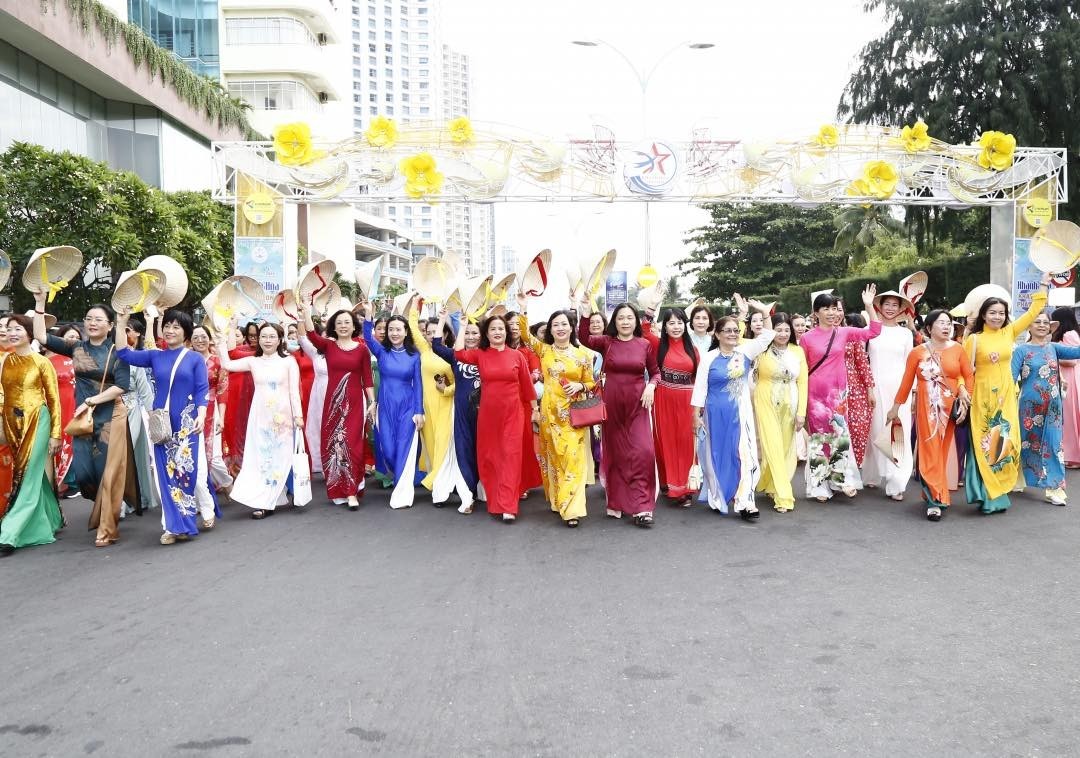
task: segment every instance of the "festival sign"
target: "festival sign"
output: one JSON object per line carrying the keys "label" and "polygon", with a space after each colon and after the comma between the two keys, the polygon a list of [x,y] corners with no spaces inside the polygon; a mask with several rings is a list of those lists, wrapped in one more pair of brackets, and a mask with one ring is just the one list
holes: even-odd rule
{"label": "festival sign", "polygon": [[614,271],[606,278],[605,293],[605,304],[607,313],[610,315],[616,306],[620,304],[628,302],[628,275],[626,271]]}
{"label": "festival sign", "polygon": [[237,237],[234,244],[234,273],[251,277],[262,286],[265,296],[258,315],[259,319],[273,320],[273,300],[276,294],[285,287],[284,277],[285,273],[284,261],[285,241],[279,238]]}

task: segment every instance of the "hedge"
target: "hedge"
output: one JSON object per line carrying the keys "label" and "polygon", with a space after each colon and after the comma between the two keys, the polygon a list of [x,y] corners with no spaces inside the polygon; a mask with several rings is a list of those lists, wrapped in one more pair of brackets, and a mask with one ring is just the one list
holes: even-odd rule
{"label": "hedge", "polygon": [[[928,288],[920,304],[923,311],[929,308],[946,306],[951,308],[964,300],[970,289],[990,281],[990,256],[988,252],[971,256],[949,258],[921,267],[928,275]],[[809,313],[811,304],[810,297],[812,292],[831,288],[844,299],[846,305],[860,303],[862,289],[869,283],[875,283],[880,291],[898,288],[900,280],[914,271],[910,265],[893,269],[881,276],[823,280],[815,283],[794,285],[780,288],[780,307],[788,312]]]}

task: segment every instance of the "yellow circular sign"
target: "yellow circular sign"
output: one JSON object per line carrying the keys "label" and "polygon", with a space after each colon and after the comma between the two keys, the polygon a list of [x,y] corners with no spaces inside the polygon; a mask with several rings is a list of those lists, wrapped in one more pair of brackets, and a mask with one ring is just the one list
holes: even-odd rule
{"label": "yellow circular sign", "polygon": [[259,225],[267,223],[274,217],[276,208],[274,198],[266,192],[255,192],[245,198],[242,205],[242,211],[245,218],[252,224]]}
{"label": "yellow circular sign", "polygon": [[1035,228],[1040,228],[1053,219],[1053,209],[1051,203],[1045,199],[1032,199],[1025,203],[1023,209],[1023,216],[1028,225]]}
{"label": "yellow circular sign", "polygon": [[652,266],[647,264],[639,270],[637,277],[637,284],[643,289],[655,285],[659,278],[658,271]]}

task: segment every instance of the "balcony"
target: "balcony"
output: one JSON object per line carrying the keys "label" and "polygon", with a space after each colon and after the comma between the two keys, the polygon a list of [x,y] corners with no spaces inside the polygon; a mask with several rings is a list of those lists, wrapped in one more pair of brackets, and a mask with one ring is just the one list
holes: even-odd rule
{"label": "balcony", "polygon": [[349,19],[346,11],[339,10],[331,0],[221,0],[220,7],[223,14],[227,17],[230,11],[256,11],[260,14],[268,15],[277,12],[281,12],[301,18],[315,34],[326,34],[328,43],[337,43],[341,41],[339,30],[349,28]]}
{"label": "balcony", "polygon": [[410,250],[388,243],[361,235],[354,235],[355,248],[358,252],[377,253],[389,253],[395,255],[401,256],[408,260],[413,258],[413,254]]}
{"label": "balcony", "polygon": [[328,101],[341,100],[341,95],[334,83],[334,61],[322,47],[304,44],[225,45],[221,57],[221,68],[227,80],[250,79],[256,77],[271,79],[296,79],[302,81],[317,97],[323,92]]}

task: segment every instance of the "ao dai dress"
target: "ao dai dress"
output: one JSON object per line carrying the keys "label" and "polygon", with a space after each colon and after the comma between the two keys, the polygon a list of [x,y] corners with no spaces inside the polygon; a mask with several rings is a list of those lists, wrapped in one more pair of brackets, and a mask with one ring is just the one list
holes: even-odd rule
{"label": "ao dai dress", "polygon": [[320,436],[320,457],[328,496],[331,500],[342,501],[362,493],[365,479],[365,448],[366,390],[373,387],[370,353],[364,344],[356,342],[351,350],[343,350],[336,342],[311,331],[307,336],[314,347],[325,356],[328,377],[322,412],[322,426]]}
{"label": "ao dai dress", "polygon": [[[75,400],[75,379],[74,366],[71,358],[54,353],[49,359],[56,373],[60,402],[60,419],[61,429],[65,428],[72,418],[76,407]],[[63,434],[61,450],[55,457],[55,477],[58,484],[63,483],[67,475],[73,459],[73,448],[71,435]]]}
{"label": "ao dai dress", "polygon": [[528,411],[535,395],[526,358],[513,348],[456,350],[455,358],[467,367],[477,367],[483,390],[480,400],[476,440],[477,446],[476,454],[480,480],[486,495],[488,512],[492,514],[517,514],[521,487],[522,464],[521,457],[523,448],[520,438],[525,428],[522,418],[532,416]]}
{"label": "ao dai dress", "polygon": [[[416,433],[412,416],[424,414],[422,377],[419,352],[408,352],[404,347],[387,349],[374,338],[372,322],[364,320],[364,338],[369,349],[378,362],[380,379],[377,401],[377,419],[376,438],[387,469],[386,474],[402,487],[402,494],[413,486],[413,474],[415,470],[415,451],[414,440]],[[407,500],[397,501],[402,506],[412,505],[412,499],[409,493]]]}
{"label": "ao dai dress", "polygon": [[294,359],[275,354],[222,361],[223,367],[234,373],[250,372],[253,386],[244,445],[245,456],[229,497],[235,501],[256,510],[272,510],[287,503],[286,487],[291,473],[296,437],[294,418],[301,416],[302,408],[299,392],[299,369]]}
{"label": "ao dai dress", "polygon": [[584,518],[587,514],[586,505],[587,428],[574,428],[570,421],[570,403],[574,400],[565,393],[563,382],[583,383],[588,392],[596,388],[592,371],[592,352],[586,348],[570,344],[564,349],[539,341],[529,333],[527,319],[519,316],[522,337],[539,357],[545,389],[540,400],[541,421],[540,426],[540,466],[546,496],[552,508],[565,521]]}
{"label": "ao dai dress", "polygon": [[588,320],[581,319],[578,337],[585,346],[602,353],[605,367],[604,400],[607,410],[607,419],[602,428],[602,449],[609,452],[601,461],[608,509],[631,516],[653,512],[656,500],[656,459],[649,410],[642,406],[641,399],[647,382],[655,385],[660,379],[653,346],[644,337],[636,337],[626,340],[588,333]]}
{"label": "ao dai dress", "polygon": [[792,482],[797,466],[795,417],[806,417],[807,399],[807,364],[802,348],[788,343],[784,348],[769,347],[758,357],[756,367],[756,381],[753,392],[753,406],[761,460],[761,473],[756,491],[767,493],[773,500],[775,510],[788,511],[794,508]]}
{"label": "ao dai dress", "polygon": [[[819,327],[807,331],[799,341],[811,369],[820,361],[820,365],[808,375],[807,425],[809,432],[807,464],[804,468],[806,479],[806,493],[808,497],[831,498],[833,490],[855,490],[861,488],[862,482],[852,449],[846,416],[848,395],[847,374],[845,363],[845,347],[848,342],[864,342],[878,335],[882,326],[880,321],[871,321],[867,327],[835,327],[831,330]],[[828,350],[829,340],[833,339],[832,347]]]}
{"label": "ao dai dress", "polygon": [[1010,504],[1008,494],[1019,481],[1021,438],[1019,422],[1017,389],[1011,363],[1016,337],[1027,329],[1046,305],[1047,295],[1045,289],[1040,289],[1033,296],[1030,309],[1015,321],[997,329],[987,326],[981,332],[967,336],[964,341],[965,352],[975,365],[975,379],[970,416],[971,437],[968,464],[965,468],[965,487],[968,501],[979,504],[983,513],[991,513],[1006,510]]}
{"label": "ao dai dress", "polygon": [[864,462],[868,442],[870,437],[871,415],[870,397],[874,391],[874,383],[865,346],[859,342],[848,342],[845,346],[845,361],[848,383],[848,399],[846,416],[856,465],[861,468]]}
{"label": "ao dai dress", "polygon": [[454,420],[454,441],[457,464],[467,486],[475,495],[479,480],[477,456],[477,446],[478,402],[481,383],[479,366],[457,359],[454,350],[444,344],[442,338],[438,337],[432,343],[432,347],[439,356],[453,367],[455,377]]}
{"label": "ao dai dress", "polygon": [[915,348],[908,355],[901,381],[891,402],[900,403],[909,400],[913,383],[916,388],[914,407],[918,468],[918,473],[927,507],[945,508],[951,504],[950,492],[956,476],[949,476],[949,459],[952,454],[955,426],[951,413],[961,385],[969,389],[974,382],[970,363],[959,343],[953,343],[938,352],[928,343]]}
{"label": "ao dai dress", "polygon": [[[871,415],[870,440],[876,440],[886,429],[886,416],[891,408],[901,382],[903,371],[913,347],[913,336],[910,330],[902,326],[883,325],[880,334],[868,343],[867,350],[874,383],[871,391],[876,399]],[[911,476],[913,464],[910,446],[905,444],[903,448],[903,457],[897,465],[872,443],[866,450],[862,472],[864,484],[884,487],[885,494],[890,497],[903,494]],[[912,427],[910,399],[905,398],[898,409],[898,417],[903,427],[903,439],[909,440]]]}
{"label": "ao dai dress", "polygon": [[[152,409],[163,409],[168,401],[172,435],[163,443],[151,445],[156,475],[153,479],[157,485],[161,500],[163,529],[170,534],[198,535],[196,520],[200,507],[196,492],[198,484],[207,482],[206,458],[202,440],[203,429],[198,423],[198,409],[208,406],[209,386],[205,361],[197,352],[180,348],[165,350],[135,350],[125,347],[117,351],[118,357],[130,366],[147,369],[153,378],[155,389]],[[211,500],[202,516],[213,518],[213,504]]]}
{"label": "ao dai dress", "polygon": [[328,374],[325,356],[318,352],[307,337],[307,335],[299,338],[301,349],[311,360],[314,376],[308,403],[308,412],[305,418],[305,435],[312,471],[322,473],[321,444],[322,417],[328,379]]}
{"label": "ao dai dress", "polygon": [[48,477],[49,438],[61,439],[61,411],[55,371],[47,358],[33,353],[23,356],[11,352],[6,355],[0,368],[0,383],[3,389],[2,424],[12,456],[12,486],[10,504],[0,523],[0,544],[17,548],[55,542],[55,532],[62,526],[62,517],[52,483]]}
{"label": "ao dai dress", "polygon": [[751,396],[750,377],[753,361],[770,345],[776,333],[771,330],[764,330],[758,337],[741,342],[729,356],[717,349],[708,352],[699,365],[691,402],[695,408],[704,408],[704,434],[699,447],[699,461],[703,469],[704,481],[699,501],[708,503],[709,507],[726,514],[731,504],[738,513],[755,511],[754,490],[761,474]]}
{"label": "ao dai dress", "polygon": [[695,360],[701,361],[695,348],[693,357],[688,355],[681,339],[670,341],[662,363],[659,367],[660,379],[655,392],[653,411],[653,429],[661,484],[667,485],[669,498],[678,500],[692,494],[686,485],[694,458],[693,410],[690,402],[696,374]]}
{"label": "ao dai dress", "polygon": [[1053,491],[1065,487],[1065,455],[1062,447],[1063,407],[1058,360],[1080,360],[1080,346],[1069,346],[1057,341],[1043,345],[1028,344],[1015,347],[1012,359],[1012,370],[1019,383],[1019,418],[1021,429],[1021,460],[1024,479],[1027,485]]}

